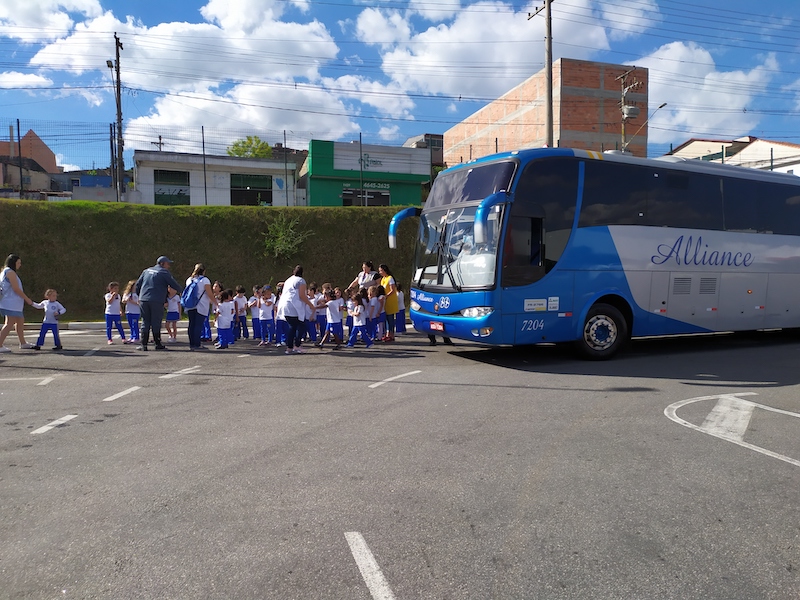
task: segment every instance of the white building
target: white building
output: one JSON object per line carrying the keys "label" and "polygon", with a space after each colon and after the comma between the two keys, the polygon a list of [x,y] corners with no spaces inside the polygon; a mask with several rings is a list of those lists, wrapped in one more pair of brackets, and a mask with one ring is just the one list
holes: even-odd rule
{"label": "white building", "polygon": [[738,166],[800,175],[800,145],[790,143],[765,140],[750,136],[731,140],[709,139],[691,139],[673,150],[669,154],[677,157],[698,159],[711,162],[723,163]]}
{"label": "white building", "polygon": [[243,205],[280,206],[292,206],[305,203],[304,196],[298,199],[295,186],[297,165],[294,161],[233,157],[158,151],[136,151],[134,153],[134,190],[128,193],[126,200],[131,203],[167,205],[218,206]]}

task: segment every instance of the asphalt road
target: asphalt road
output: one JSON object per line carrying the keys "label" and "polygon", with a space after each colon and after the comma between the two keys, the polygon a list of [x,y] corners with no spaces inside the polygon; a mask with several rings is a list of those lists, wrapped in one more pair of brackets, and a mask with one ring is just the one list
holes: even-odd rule
{"label": "asphalt road", "polygon": [[72,330],[63,334],[64,351],[18,351],[0,356],[0,598],[416,599],[800,599],[800,339],[781,333],[637,342],[618,360],[600,363],[578,361],[566,348],[490,349],[465,344],[430,348],[425,337],[414,333],[372,350],[318,351],[291,356],[244,341],[225,351],[190,353],[183,342],[167,352],[135,352],[131,346],[106,346],[103,332]]}

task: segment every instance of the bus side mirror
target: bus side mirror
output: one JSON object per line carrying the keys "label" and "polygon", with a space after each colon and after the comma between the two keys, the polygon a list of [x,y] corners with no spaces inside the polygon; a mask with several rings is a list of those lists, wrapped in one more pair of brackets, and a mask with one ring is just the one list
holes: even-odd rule
{"label": "bus side mirror", "polygon": [[488,219],[492,209],[497,206],[508,201],[508,195],[504,192],[499,192],[486,197],[480,204],[477,209],[475,214],[474,233],[474,238],[475,244],[484,244],[488,242],[487,230],[488,228]]}
{"label": "bus side mirror", "polygon": [[411,217],[418,217],[421,213],[421,209],[416,207],[412,207],[403,210],[394,215],[389,224],[388,243],[390,249],[397,249],[397,242],[396,237],[399,224],[404,220]]}

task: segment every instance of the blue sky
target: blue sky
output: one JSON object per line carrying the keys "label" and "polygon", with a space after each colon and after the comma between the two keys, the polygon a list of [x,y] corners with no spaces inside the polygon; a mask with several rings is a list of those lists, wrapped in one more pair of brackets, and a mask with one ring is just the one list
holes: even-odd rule
{"label": "blue sky", "polygon": [[[544,62],[544,18],[527,18],[543,1],[392,0],[363,2],[348,0],[127,0],[0,0],[0,124],[51,122],[96,123],[102,133],[115,118],[115,99],[107,60],[114,58],[114,31],[120,36],[126,161],[133,148],[152,149],[160,134],[166,150],[199,151],[200,127],[223,147],[250,129],[275,143],[286,133],[288,146],[304,148],[309,139],[356,140],[361,133],[364,143],[397,145],[417,133],[441,133],[540,69]],[[645,66],[650,69],[650,107],[668,103],[649,122],[649,154],[656,157],[692,137],[733,138],[747,135],[800,144],[800,3],[794,0],[757,3],[741,0],[552,0],[554,56]],[[87,145],[76,142],[56,150],[61,165],[87,168]]]}

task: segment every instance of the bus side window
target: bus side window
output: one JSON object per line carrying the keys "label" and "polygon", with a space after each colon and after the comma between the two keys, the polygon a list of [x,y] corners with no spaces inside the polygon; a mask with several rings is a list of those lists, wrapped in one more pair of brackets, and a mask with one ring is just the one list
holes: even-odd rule
{"label": "bus side window", "polygon": [[502,287],[508,287],[526,285],[537,281],[544,275],[543,256],[544,252],[543,243],[543,220],[539,218],[512,216],[509,220],[509,226],[507,231],[503,248],[502,264],[503,268],[502,277]]}

